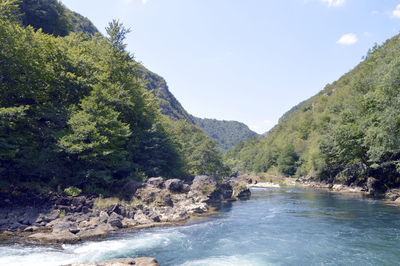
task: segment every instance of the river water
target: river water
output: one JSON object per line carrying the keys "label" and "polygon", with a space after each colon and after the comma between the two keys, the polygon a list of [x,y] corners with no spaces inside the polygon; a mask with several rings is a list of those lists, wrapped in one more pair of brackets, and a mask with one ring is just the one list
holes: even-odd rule
{"label": "river water", "polygon": [[0,246],[0,265],[57,265],[75,262],[86,262],[125,257],[149,256],[157,258],[161,265],[308,265],[400,265],[400,207],[387,205],[379,201],[364,199],[356,195],[345,195],[296,189],[252,189],[252,196],[249,200],[236,202],[222,206],[220,212],[213,215],[207,220],[179,227],[154,228],[128,233],[115,233],[103,240],[59,247],[47,246],[28,246],[14,245]]}

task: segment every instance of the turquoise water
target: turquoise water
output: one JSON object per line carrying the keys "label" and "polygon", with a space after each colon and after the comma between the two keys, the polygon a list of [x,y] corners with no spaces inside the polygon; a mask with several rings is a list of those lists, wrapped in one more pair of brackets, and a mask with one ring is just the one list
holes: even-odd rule
{"label": "turquoise water", "polygon": [[102,241],[87,242],[75,245],[64,245],[60,248],[54,247],[30,247],[17,245],[0,246],[0,265],[57,265],[75,262],[85,262],[124,257],[149,256],[157,258],[161,265],[341,265],[400,265],[400,207],[387,205],[378,201],[362,199],[358,196],[353,196],[293,189],[254,189],[250,199],[223,206],[220,213],[213,215],[212,219],[180,227],[156,228],[121,234],[117,233]]}

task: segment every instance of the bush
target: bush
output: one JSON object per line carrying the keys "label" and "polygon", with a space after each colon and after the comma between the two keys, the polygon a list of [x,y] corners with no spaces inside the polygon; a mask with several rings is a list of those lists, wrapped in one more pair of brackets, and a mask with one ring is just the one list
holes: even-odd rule
{"label": "bush", "polygon": [[76,197],[79,196],[81,194],[82,190],[76,187],[72,186],[69,187],[65,189],[64,190],[65,194],[68,194],[66,195]]}

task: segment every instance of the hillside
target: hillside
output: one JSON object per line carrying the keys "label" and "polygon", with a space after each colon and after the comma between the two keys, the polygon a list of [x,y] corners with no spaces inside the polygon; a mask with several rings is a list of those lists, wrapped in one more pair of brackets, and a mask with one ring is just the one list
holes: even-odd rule
{"label": "hillside", "polygon": [[214,139],[218,142],[218,146],[219,150],[223,151],[227,151],[241,141],[246,141],[248,138],[259,135],[248,128],[248,126],[242,123],[235,121],[231,121],[211,119],[203,119],[191,116],[196,124],[205,131],[208,136]]}
{"label": "hillside", "polygon": [[[118,187],[131,180],[142,181],[151,176],[162,176],[166,178],[199,175],[223,176],[227,172],[215,142],[196,126],[183,120],[175,121],[160,113],[157,103],[152,95],[144,89],[142,76],[137,69],[143,69],[126,50],[125,37],[128,31],[119,21],[112,21],[106,29],[107,36],[70,33],[65,36],[53,36],[65,26],[53,27],[52,35],[24,25],[16,14],[20,14],[19,0],[0,2],[0,89],[0,188],[8,189],[13,186],[23,186],[40,190],[46,189],[59,191],[72,186],[85,192],[105,195],[119,192]],[[55,1],[42,1],[45,9]]]}
{"label": "hillside", "polygon": [[225,160],[232,166],[244,172],[266,172],[291,176],[306,176],[330,182],[336,182],[348,184],[364,183],[370,177],[383,187],[395,187],[400,185],[400,73],[400,43],[399,36],[395,36],[379,47],[375,46],[368,53],[364,61],[337,81],[326,86],[320,93],[296,106],[282,117],[277,125],[262,139],[250,139],[245,143],[241,143],[229,151]]}
{"label": "hillside", "polygon": [[192,124],[195,124],[192,118],[182,106],[172,93],[169,90],[166,82],[163,78],[147,69],[142,65],[138,65],[137,70],[139,73],[147,90],[150,91],[157,97],[159,104],[162,113],[173,119],[178,120],[184,120]]}
{"label": "hillside", "polygon": [[67,36],[71,31],[76,33],[81,32],[87,33],[93,35],[99,31],[90,20],[83,16],[66,8],[63,4],[56,0],[38,0],[34,1],[30,0],[22,0],[20,6],[18,13],[20,13],[20,20],[25,27],[29,25],[36,29],[41,28],[43,32],[57,36]]}

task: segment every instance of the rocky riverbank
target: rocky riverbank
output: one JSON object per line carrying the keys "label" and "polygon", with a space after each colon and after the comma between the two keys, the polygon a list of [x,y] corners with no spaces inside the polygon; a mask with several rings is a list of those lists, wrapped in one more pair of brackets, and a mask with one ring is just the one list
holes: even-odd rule
{"label": "rocky riverbank", "polygon": [[0,241],[7,242],[14,241],[27,243],[72,243],[88,239],[106,236],[109,232],[123,229],[131,230],[157,226],[164,226],[181,224],[188,220],[191,216],[208,212],[213,204],[249,196],[250,192],[248,188],[236,182],[222,182],[208,176],[197,176],[188,182],[177,179],[165,180],[161,177],[151,178],[144,183],[139,184],[134,182],[128,183],[120,188],[130,192],[132,196],[129,201],[113,198],[91,197],[85,196],[74,197],[55,194],[37,195],[31,192],[15,191],[2,195],[0,209]]}
{"label": "rocky riverbank", "polygon": [[296,185],[301,187],[311,189],[320,189],[334,192],[343,193],[357,193],[362,194],[391,203],[400,204],[400,189],[396,188],[386,188],[381,186],[376,180],[372,178],[368,178],[366,182],[359,184],[352,184],[348,185],[344,184],[339,184],[323,182],[307,179],[297,179]]}
{"label": "rocky riverbank", "polygon": [[400,204],[400,188],[388,188],[382,184],[377,180],[373,178],[368,178],[363,182],[358,183],[346,184],[324,182],[311,178],[290,178],[281,176],[267,175],[263,176],[249,175],[242,175],[237,178],[238,182],[247,183],[248,187],[270,188],[287,187],[297,187],[306,189],[321,190],[340,193],[356,193],[382,200],[389,203]]}

